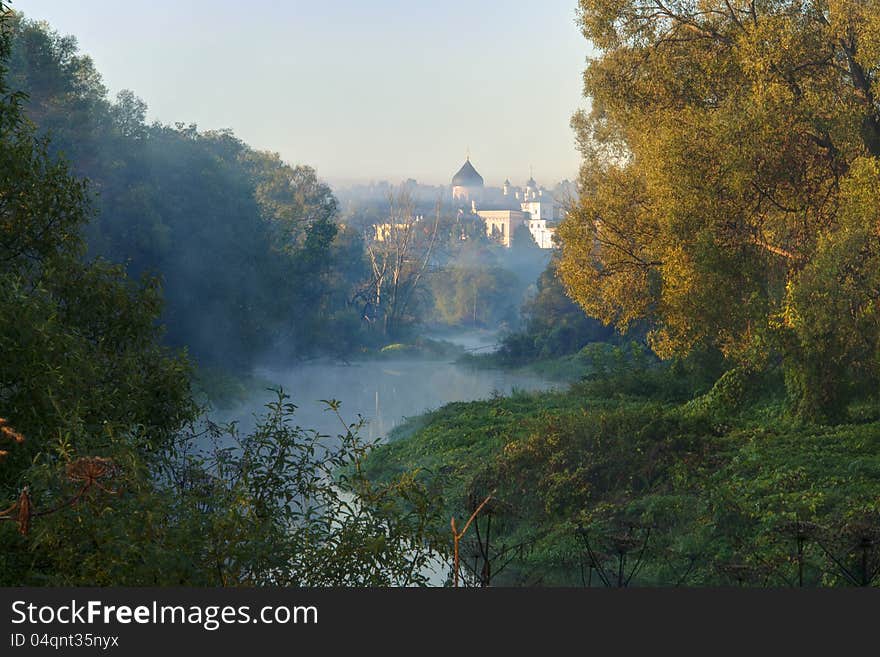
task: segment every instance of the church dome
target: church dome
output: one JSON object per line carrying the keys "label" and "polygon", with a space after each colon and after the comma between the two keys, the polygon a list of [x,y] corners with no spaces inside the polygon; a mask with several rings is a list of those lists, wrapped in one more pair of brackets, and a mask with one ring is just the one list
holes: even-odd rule
{"label": "church dome", "polygon": [[481,187],[485,184],[481,175],[477,172],[468,159],[465,163],[452,179],[452,185],[455,187]]}

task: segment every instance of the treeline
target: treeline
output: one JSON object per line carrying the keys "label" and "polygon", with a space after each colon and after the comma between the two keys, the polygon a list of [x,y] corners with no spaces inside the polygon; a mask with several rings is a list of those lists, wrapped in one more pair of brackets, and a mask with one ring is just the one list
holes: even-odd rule
{"label": "treeline", "polygon": [[231,367],[247,364],[270,351],[276,359],[317,353],[348,354],[366,340],[356,304],[351,303],[356,287],[369,277],[361,235],[337,222],[337,200],[311,167],[286,165],[277,154],[255,151],[228,131],[199,131],[195,125],[146,123],[146,104],[127,90],[111,100],[91,60],[78,52],[75,38],[58,36],[47,26],[14,15],[11,19],[12,52],[9,60],[8,87],[26,94],[22,106],[41,134],[51,136],[50,152],[64,155],[75,174],[88,179],[93,219],[84,230],[89,252],[126,265],[130,275],[151,274],[161,278],[167,345],[186,346],[201,364]]}

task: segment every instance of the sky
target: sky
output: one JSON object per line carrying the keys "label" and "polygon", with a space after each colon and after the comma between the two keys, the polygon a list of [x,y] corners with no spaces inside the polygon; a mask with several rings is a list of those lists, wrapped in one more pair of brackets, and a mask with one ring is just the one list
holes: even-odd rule
{"label": "sky", "polygon": [[153,0],[147,3],[124,0],[12,0],[12,8],[33,19],[46,20],[58,33],[75,35],[82,52],[92,57],[112,95],[129,88],[148,104],[150,121],[196,123],[200,129],[230,128],[254,148],[279,152],[288,163],[314,165],[321,177],[334,184],[413,178],[425,184],[447,184],[468,154],[488,185],[499,186],[508,176],[515,185],[524,183],[532,166],[536,180],[547,185],[576,176],[579,160],[569,123],[571,115],[586,104],[582,94],[582,73],[590,49],[575,23],[576,0],[409,0],[248,0]]}

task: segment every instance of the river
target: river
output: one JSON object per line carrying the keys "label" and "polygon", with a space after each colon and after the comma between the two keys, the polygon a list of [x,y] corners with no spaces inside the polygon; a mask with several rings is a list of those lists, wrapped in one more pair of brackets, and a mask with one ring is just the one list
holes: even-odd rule
{"label": "river", "polygon": [[[296,424],[334,436],[341,428],[339,421],[319,400],[334,399],[341,401],[341,414],[350,423],[357,421],[359,414],[367,420],[363,435],[372,439],[383,438],[406,418],[416,416],[451,402],[485,399],[497,394],[507,395],[514,389],[530,391],[549,389],[557,385],[539,376],[526,373],[471,368],[450,362],[412,358],[408,359],[355,362],[348,364],[333,362],[311,362],[278,368],[264,367],[254,373],[266,385],[228,413],[228,417],[238,418],[242,429],[252,425],[254,414],[261,412],[265,404],[275,396],[268,388],[280,386],[297,406]],[[492,333],[469,332],[442,338],[462,345],[465,349],[484,352],[492,348],[495,338]]]}

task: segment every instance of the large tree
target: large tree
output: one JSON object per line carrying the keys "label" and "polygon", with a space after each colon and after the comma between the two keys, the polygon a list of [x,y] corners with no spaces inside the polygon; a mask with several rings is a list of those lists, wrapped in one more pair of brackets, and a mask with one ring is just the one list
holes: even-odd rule
{"label": "large tree", "polygon": [[880,87],[880,9],[874,2],[851,0],[581,0],[579,17],[583,32],[599,51],[585,71],[585,90],[593,106],[573,119],[584,159],[580,180],[581,200],[559,231],[563,242],[560,272],[571,294],[593,315],[623,328],[645,317],[653,323],[652,345],[661,356],[684,354],[699,345],[715,346],[744,367],[763,366],[771,356],[783,361],[793,401],[800,413],[826,419],[842,412],[857,383],[877,384],[880,331],[877,303],[880,292]]}
{"label": "large tree", "polygon": [[382,334],[388,336],[398,336],[404,327],[415,322],[414,308],[419,304],[419,295],[424,293],[422,279],[435,263],[434,258],[437,245],[441,214],[439,202],[433,219],[428,219],[416,213],[414,200],[407,190],[401,189],[396,195],[392,193],[389,198],[389,210],[385,222],[375,226],[375,234],[366,247],[373,274],[368,289],[375,306],[368,305],[363,314],[369,318],[378,317],[382,324]]}
{"label": "large tree", "polygon": [[167,328],[165,342],[176,347],[185,346],[200,365],[245,368],[269,351],[275,358],[354,351],[366,334],[356,308],[349,303],[355,287],[369,275],[361,244],[337,222],[337,200],[311,167],[287,165],[276,153],[255,151],[228,130],[205,131],[184,123],[168,125],[146,123],[147,105],[128,90],[111,100],[91,59],[79,51],[75,38],[58,36],[49,26],[12,13],[6,18],[10,39],[7,85],[27,93],[21,108],[40,135],[51,135],[50,154],[63,154],[73,174],[89,179],[94,218],[84,229],[89,252],[125,264],[130,273],[152,272],[162,277],[165,303],[162,319]]}
{"label": "large tree", "polygon": [[18,520],[18,533],[4,523],[0,536],[0,580],[4,583],[63,581],[82,565],[73,561],[59,562],[51,546],[88,544],[90,552],[77,555],[81,562],[96,554],[119,552],[120,543],[112,540],[115,513],[137,529],[125,539],[132,544],[150,532],[142,509],[104,509],[105,534],[75,526],[60,529],[53,511],[77,507],[77,511],[101,509],[102,499],[86,498],[84,480],[113,472],[123,463],[132,500],[151,486],[143,471],[155,454],[171,445],[182,426],[194,416],[186,361],[159,345],[160,329],[156,322],[161,306],[156,280],[131,281],[122,267],[86,258],[82,231],[92,214],[86,183],[71,174],[66,162],[51,155],[48,139],[39,137],[21,107],[26,97],[7,88],[6,67],[11,37],[8,9],[0,2],[0,410],[0,425],[14,426],[15,445],[4,444],[5,457],[0,472],[0,520]]}

